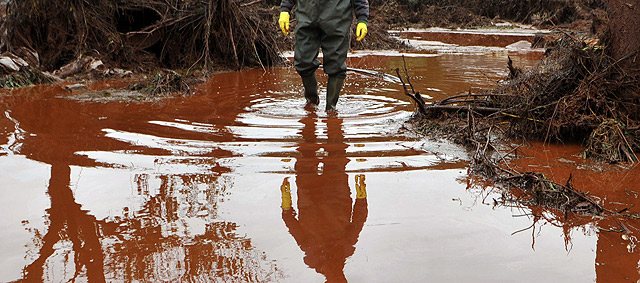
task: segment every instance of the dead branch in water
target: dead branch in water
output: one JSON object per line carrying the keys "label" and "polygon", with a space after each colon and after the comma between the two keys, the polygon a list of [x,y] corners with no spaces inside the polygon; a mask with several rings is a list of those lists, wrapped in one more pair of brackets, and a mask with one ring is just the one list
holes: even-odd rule
{"label": "dead branch in water", "polygon": [[406,80],[409,84],[411,88],[411,93],[407,88],[407,86],[400,73],[399,67],[395,69],[396,73],[402,84],[405,95],[409,96],[416,104],[420,113],[425,116],[427,113],[424,99],[421,96],[419,92],[416,92],[411,82],[406,65],[406,61],[404,55],[403,56],[405,75]]}

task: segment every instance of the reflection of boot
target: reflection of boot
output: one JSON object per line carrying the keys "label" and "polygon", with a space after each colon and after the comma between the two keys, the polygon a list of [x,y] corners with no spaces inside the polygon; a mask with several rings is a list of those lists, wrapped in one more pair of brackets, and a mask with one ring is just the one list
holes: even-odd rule
{"label": "reflection of boot", "polygon": [[305,97],[307,101],[307,103],[314,104],[319,104],[318,90],[317,92],[318,86],[317,80],[315,74],[306,77],[302,77],[302,80],[305,91]]}
{"label": "reflection of boot", "polygon": [[335,111],[339,96],[344,82],[344,78],[339,78],[330,76],[328,79],[327,88],[327,95],[326,100],[327,104],[326,107],[326,111]]}

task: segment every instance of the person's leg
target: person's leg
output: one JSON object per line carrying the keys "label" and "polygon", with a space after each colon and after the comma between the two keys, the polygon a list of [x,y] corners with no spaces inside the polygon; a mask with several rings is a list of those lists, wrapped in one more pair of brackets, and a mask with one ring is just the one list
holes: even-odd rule
{"label": "person's leg", "polygon": [[324,71],[329,77],[327,87],[327,100],[326,111],[332,111],[336,110],[337,103],[346,75],[347,66],[346,63],[347,53],[350,42],[350,29],[351,19],[340,21],[333,25],[328,25],[324,28],[325,34],[321,39],[321,43],[323,54]]}
{"label": "person's leg", "polygon": [[304,88],[304,92],[305,98],[308,104],[312,104],[316,105],[320,102],[318,94],[318,84],[317,79],[315,73],[311,74],[313,75],[305,76],[301,76]]}
{"label": "person's leg", "polygon": [[345,77],[332,76],[330,75],[328,79],[327,86],[326,107],[326,111],[335,111],[337,107],[337,104],[339,97],[345,78]]}
{"label": "person's leg", "polygon": [[308,23],[300,22],[296,27],[294,50],[294,65],[298,73],[301,77],[305,91],[305,97],[308,103],[315,104],[319,103],[317,78],[315,72],[320,64],[320,62],[317,58],[320,46],[320,40],[322,33],[320,29]]}

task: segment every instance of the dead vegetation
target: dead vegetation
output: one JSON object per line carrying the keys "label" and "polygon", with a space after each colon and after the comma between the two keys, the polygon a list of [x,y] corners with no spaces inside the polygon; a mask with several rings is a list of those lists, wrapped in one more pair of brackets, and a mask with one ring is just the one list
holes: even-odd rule
{"label": "dead vegetation", "polygon": [[[640,151],[640,137],[637,133],[640,122],[640,69],[621,68],[621,62],[633,57],[633,53],[618,60],[609,57],[604,46],[565,34],[534,68],[524,72],[508,62],[509,77],[495,89],[457,95],[427,105],[415,90],[405,87],[405,91],[417,104],[417,130],[425,132],[438,132],[461,144],[468,146],[474,152],[471,168],[473,173],[508,189],[516,189],[519,193],[504,194],[499,203],[503,205],[513,205],[540,206],[549,211],[560,211],[565,218],[569,212],[593,216],[610,216],[616,218],[639,218],[635,215],[626,215],[607,209],[587,194],[574,188],[570,178],[563,184],[557,183],[536,172],[520,172],[510,167],[509,161],[517,155],[518,148],[508,145],[514,140],[543,140],[549,142],[582,142],[586,146],[584,156],[611,163],[637,161],[636,152]],[[629,231],[621,223],[621,231]]]}
{"label": "dead vegetation", "polygon": [[638,145],[637,137],[634,137],[631,132],[628,131],[627,126],[616,120],[612,119],[609,119],[604,121],[593,130],[587,141],[585,155],[593,159],[608,162],[612,162],[638,161],[634,151],[634,147],[629,143],[629,138],[633,141],[636,149]]}
{"label": "dead vegetation", "polygon": [[162,73],[157,73],[151,78],[143,82],[136,83],[130,86],[130,90],[136,91],[140,91],[141,93],[153,96],[165,96],[172,93],[191,93],[191,87],[184,77],[176,72],[171,70],[166,70]]}
{"label": "dead vegetation", "polygon": [[[467,142],[486,135],[492,125],[503,125],[493,128],[495,134],[511,138],[533,138],[548,141],[583,141],[593,153],[586,152],[609,162],[619,162],[636,161],[635,152],[640,149],[640,141],[635,133],[640,124],[640,102],[638,98],[640,73],[638,69],[621,69],[618,64],[633,55],[617,60],[612,60],[601,45],[589,45],[582,40],[578,40],[566,35],[558,42],[556,47],[549,50],[541,62],[528,72],[523,72],[509,63],[510,78],[494,89],[476,93],[471,92],[450,97],[427,106],[420,110],[428,118],[446,117],[451,118],[462,114],[470,121],[465,121],[466,137]],[[604,157],[603,152],[611,152]]]}
{"label": "dead vegetation", "polygon": [[59,80],[55,77],[42,72],[36,69],[28,68],[22,68],[21,70],[9,74],[1,75],[0,78],[0,88],[12,88],[32,85],[56,82]]}
{"label": "dead vegetation", "polygon": [[511,1],[487,0],[410,0],[376,1],[371,0],[371,4],[376,13],[371,12],[374,20],[384,23],[388,28],[404,28],[409,27],[422,28],[427,27],[470,28],[486,26],[490,26],[499,21],[504,20],[528,24],[543,27],[549,27],[560,25],[576,30],[591,31],[595,33],[600,31],[606,18],[603,0],[587,0],[575,1],[559,0]]}
{"label": "dead vegetation", "polygon": [[270,66],[281,62],[270,10],[258,7],[251,1],[219,0],[214,1],[194,0],[139,1],[126,0],[16,1],[6,3],[6,16],[2,21],[2,42],[0,49],[7,54],[19,55],[19,50],[26,49],[39,60],[30,62],[29,68],[43,72],[70,69],[63,74],[73,75],[87,66],[79,61],[99,61],[110,68],[119,68],[142,72],[162,68],[182,70],[210,70],[224,67],[241,68],[247,66]]}

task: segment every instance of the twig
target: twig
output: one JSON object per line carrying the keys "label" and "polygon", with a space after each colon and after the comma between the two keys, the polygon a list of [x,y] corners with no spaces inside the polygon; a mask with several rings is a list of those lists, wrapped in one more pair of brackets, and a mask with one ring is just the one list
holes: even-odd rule
{"label": "twig", "polygon": [[438,105],[444,105],[460,103],[477,103],[486,102],[486,100],[478,99],[471,99],[467,100],[461,99],[447,99],[446,101],[444,100],[439,102]]}
{"label": "twig", "polygon": [[502,111],[502,109],[498,108],[489,107],[477,106],[473,106],[467,105],[471,107],[469,109],[467,106],[447,105],[431,105],[427,107],[427,109],[432,110],[450,110],[452,111],[463,110],[467,111],[470,110],[478,112],[486,112],[493,113]]}
{"label": "twig", "polygon": [[237,53],[236,46],[234,40],[233,32],[230,20],[229,23],[229,35],[231,40],[234,56],[234,60],[237,68],[238,66],[239,68],[239,59]]}
{"label": "twig", "polygon": [[[536,221],[534,221],[532,225],[526,228],[516,231],[511,234],[512,236],[521,232],[527,231],[528,230],[532,228],[533,228],[536,223]],[[534,216],[535,218],[535,215]]]}
{"label": "twig", "polygon": [[241,3],[240,7],[245,7],[253,5],[258,3],[262,1],[263,0],[256,0],[248,3],[242,4]]}
{"label": "twig", "polygon": [[411,88],[412,92],[412,93],[416,93],[416,92],[412,83],[411,82],[410,77],[408,72],[406,60],[404,54],[402,56],[404,69],[406,76],[407,81]]}
{"label": "twig", "polygon": [[418,109],[422,115],[426,115],[427,113],[425,107],[425,103],[422,99],[419,93],[413,93],[413,94],[408,91],[406,84],[402,78],[402,77],[398,68],[396,68],[396,72],[403,86],[404,93],[415,101],[418,107]]}
{"label": "twig", "polygon": [[448,104],[448,100],[453,99],[459,98],[472,96],[473,97],[518,97],[518,95],[508,94],[482,94],[466,93],[468,94],[463,94],[451,96],[444,99],[439,102],[435,103],[438,104]]}

